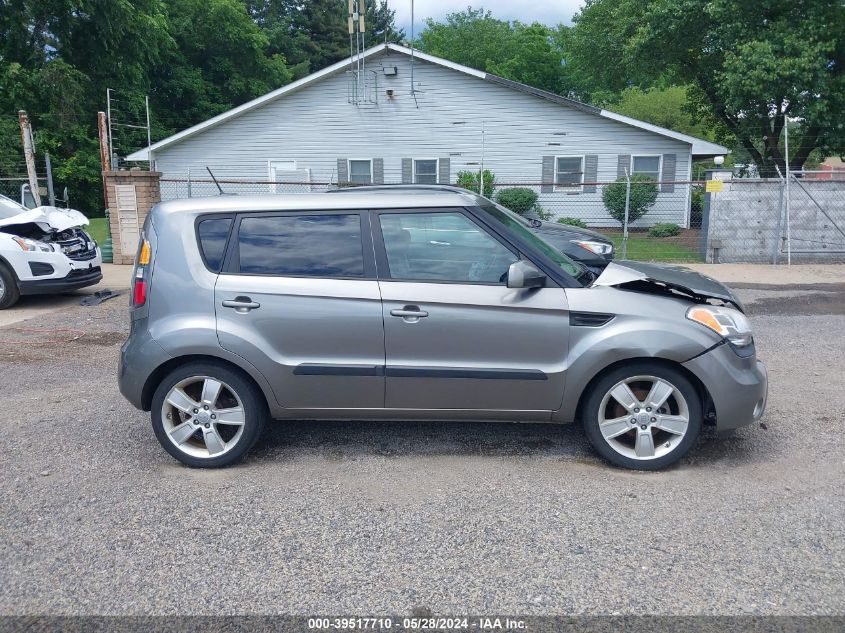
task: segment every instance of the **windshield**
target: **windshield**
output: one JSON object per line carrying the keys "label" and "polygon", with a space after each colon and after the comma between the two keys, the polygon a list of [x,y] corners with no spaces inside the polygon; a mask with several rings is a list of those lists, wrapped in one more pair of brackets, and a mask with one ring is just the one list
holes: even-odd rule
{"label": "windshield", "polygon": [[559,266],[563,271],[573,278],[578,279],[584,275],[585,268],[555,248],[540,236],[530,230],[529,221],[517,214],[495,203],[481,207],[486,212],[531,244]]}
{"label": "windshield", "polygon": [[4,196],[0,195],[0,219],[7,219],[25,212],[29,210],[12,200]]}

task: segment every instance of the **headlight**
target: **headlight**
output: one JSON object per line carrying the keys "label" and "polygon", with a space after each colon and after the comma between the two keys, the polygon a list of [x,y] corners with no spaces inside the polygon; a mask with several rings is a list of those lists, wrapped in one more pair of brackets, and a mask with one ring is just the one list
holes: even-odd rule
{"label": "headlight", "polygon": [[605,255],[610,253],[614,250],[612,244],[594,241],[573,241],[572,243],[593,253],[600,255]]}
{"label": "headlight", "polygon": [[701,324],[715,332],[737,347],[744,347],[753,343],[752,329],[748,320],[743,313],[732,308],[709,306],[694,306],[687,311],[687,318]]}
{"label": "headlight", "polygon": [[49,244],[27,238],[15,237],[11,238],[20,246],[22,250],[30,252],[34,251],[49,252],[54,252],[53,246]]}

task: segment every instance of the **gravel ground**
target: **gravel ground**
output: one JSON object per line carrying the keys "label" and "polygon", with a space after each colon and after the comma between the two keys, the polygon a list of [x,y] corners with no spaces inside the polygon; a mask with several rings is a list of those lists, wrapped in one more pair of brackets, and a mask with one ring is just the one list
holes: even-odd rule
{"label": "gravel ground", "polygon": [[0,343],[4,452],[0,468],[0,614],[229,614],[252,613],[339,614],[482,613],[553,614],[845,614],[845,355],[845,285],[756,288],[747,284],[739,293],[748,301],[761,355],[770,371],[770,402],[763,422],[726,437],[706,432],[689,458],[664,473],[634,473],[611,468],[595,457],[578,428],[547,425],[378,423],[274,423],[244,465],[220,471],[195,471],[177,465],[157,444],[146,415],[132,408],[118,393],[115,375],[119,346],[128,330],[124,298],[93,308],[74,307],[0,330],[0,341],[45,340],[47,335],[16,331],[15,327],[76,328],[86,333],[77,341],[73,332],[55,332],[44,345]]}

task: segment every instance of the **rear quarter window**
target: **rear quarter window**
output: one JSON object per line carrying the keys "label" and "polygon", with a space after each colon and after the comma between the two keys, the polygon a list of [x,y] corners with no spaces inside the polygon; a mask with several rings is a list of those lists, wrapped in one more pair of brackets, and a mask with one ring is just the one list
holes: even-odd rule
{"label": "rear quarter window", "polygon": [[199,221],[197,229],[201,253],[208,268],[214,272],[220,273],[229,234],[234,218],[212,218]]}

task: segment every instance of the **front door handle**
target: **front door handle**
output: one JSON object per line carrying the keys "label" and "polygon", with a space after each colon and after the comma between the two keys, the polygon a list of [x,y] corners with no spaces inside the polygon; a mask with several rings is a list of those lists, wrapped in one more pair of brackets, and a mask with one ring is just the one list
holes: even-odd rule
{"label": "front door handle", "polygon": [[403,318],[406,322],[410,322],[412,323],[417,322],[420,318],[429,317],[429,312],[422,310],[417,306],[413,305],[407,305],[400,309],[392,309],[390,312],[391,316],[399,317]]}
{"label": "front door handle", "polygon": [[246,313],[252,310],[260,307],[260,303],[251,301],[251,298],[244,296],[239,296],[232,300],[224,300],[222,303],[223,307],[233,308],[240,313]]}

